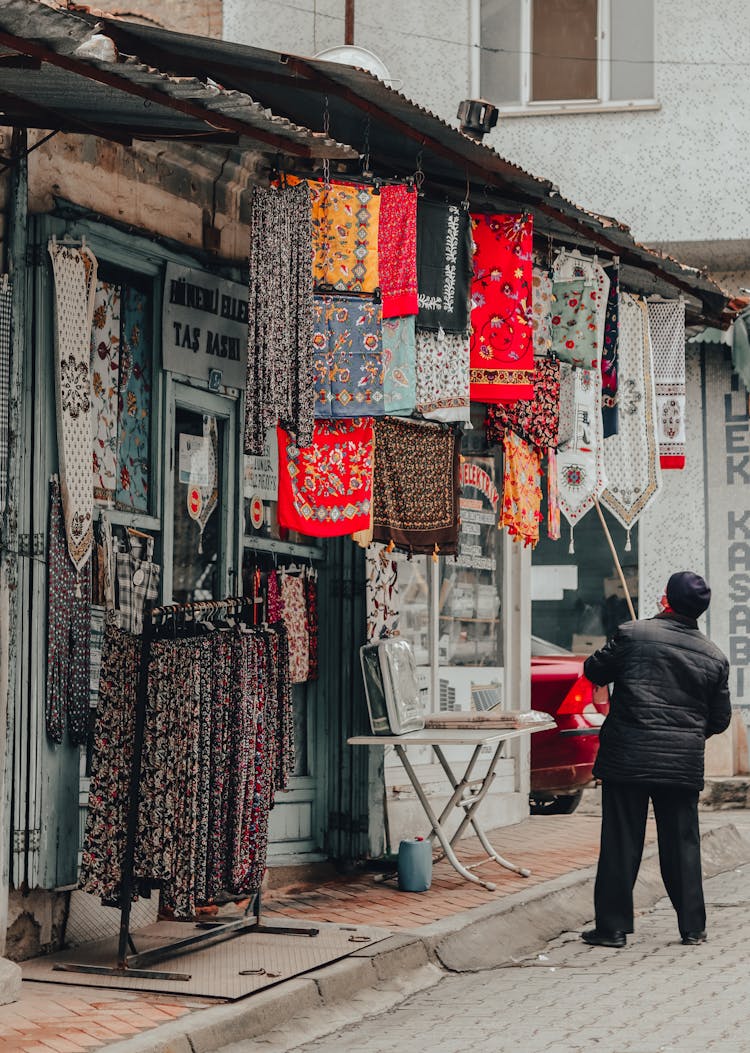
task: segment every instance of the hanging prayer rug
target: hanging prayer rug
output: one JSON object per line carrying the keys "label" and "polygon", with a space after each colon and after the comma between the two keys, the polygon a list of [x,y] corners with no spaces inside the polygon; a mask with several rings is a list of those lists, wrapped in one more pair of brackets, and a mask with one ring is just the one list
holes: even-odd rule
{"label": "hanging prayer rug", "polygon": [[598,293],[596,300],[597,327],[596,336],[597,357],[600,358],[603,346],[605,325],[610,282],[609,276],[596,257],[592,258],[584,257],[578,249],[570,251],[562,249],[556,258],[553,267],[553,281],[568,281],[580,279],[595,285]]}
{"label": "hanging prayer rug", "polygon": [[415,187],[408,188],[402,185],[390,185],[381,187],[378,242],[378,261],[383,319],[414,315],[418,312],[416,254],[417,195]]}
{"label": "hanging prayer rug", "polygon": [[683,300],[667,301],[648,301],[648,315],[653,355],[657,421],[661,467],[665,469],[683,469],[685,465],[685,415],[686,393],[685,364],[685,305]]}
{"label": "hanging prayer rug", "polygon": [[416,338],[416,409],[425,418],[442,422],[459,421],[468,422],[470,418],[469,375],[469,338],[460,334],[450,334],[440,329],[436,331],[419,329]]}
{"label": "hanging prayer rug", "polygon": [[436,330],[441,327],[445,332],[465,334],[469,326],[469,305],[472,268],[472,244],[470,218],[467,210],[460,206],[439,204],[419,199],[417,209],[417,255],[419,328]]}
{"label": "hanging prayer rug", "polygon": [[607,485],[604,467],[601,415],[601,378],[598,370],[576,369],[574,373],[575,387],[574,433],[570,445],[558,454],[558,486],[561,511],[572,527],[581,518],[593,507],[594,501]]}
{"label": "hanging prayer rug", "polygon": [[568,363],[577,368],[599,369],[599,351],[597,345],[597,303],[598,293],[595,285],[580,279],[570,281],[554,281],[553,286],[554,305],[551,318],[552,352],[560,360]]}
{"label": "hanging prayer rug", "polygon": [[379,287],[378,253],[380,196],[373,193],[373,188],[362,184],[335,183],[327,186],[324,182],[308,181],[312,210],[313,284],[329,287],[338,291],[373,292]]}
{"label": "hanging prayer rug", "polygon": [[349,418],[384,414],[384,382],[382,348],[381,307],[373,301],[332,297],[316,297],[314,303],[313,362],[316,419]]}

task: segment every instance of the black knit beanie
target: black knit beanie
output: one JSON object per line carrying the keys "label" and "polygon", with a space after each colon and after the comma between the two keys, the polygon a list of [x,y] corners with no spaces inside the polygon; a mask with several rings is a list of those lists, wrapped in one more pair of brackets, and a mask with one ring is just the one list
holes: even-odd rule
{"label": "black knit beanie", "polygon": [[678,614],[696,619],[709,607],[711,596],[711,590],[702,576],[690,571],[681,571],[671,575],[666,587],[666,596],[671,608]]}

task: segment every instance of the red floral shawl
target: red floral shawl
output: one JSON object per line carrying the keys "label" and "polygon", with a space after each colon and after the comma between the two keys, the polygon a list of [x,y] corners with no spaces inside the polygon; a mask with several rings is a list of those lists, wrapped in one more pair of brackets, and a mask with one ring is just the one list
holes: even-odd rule
{"label": "red floral shawl", "polygon": [[381,188],[378,239],[378,260],[383,318],[401,317],[418,314],[417,289],[416,225],[417,221],[417,193],[402,185],[392,185]]}
{"label": "red floral shawl", "polygon": [[472,214],[474,248],[471,323],[471,401],[491,403],[512,402],[518,399],[530,399],[533,394],[532,264],[533,230],[532,218],[520,215]]}
{"label": "red floral shawl", "polygon": [[280,526],[311,536],[320,537],[338,536],[369,528],[373,487],[374,451],[373,421],[370,417],[342,421],[319,421],[315,423],[312,445],[300,449],[282,428],[278,427],[279,469],[278,517]]}

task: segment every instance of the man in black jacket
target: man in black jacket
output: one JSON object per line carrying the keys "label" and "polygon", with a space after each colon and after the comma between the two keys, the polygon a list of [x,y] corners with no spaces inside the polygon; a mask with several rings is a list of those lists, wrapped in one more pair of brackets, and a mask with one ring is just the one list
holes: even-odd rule
{"label": "man in black jacket", "polygon": [[624,947],[627,933],[633,933],[633,890],[642,857],[649,798],[653,803],[657,829],[660,866],[666,890],[675,909],[683,945],[705,941],[705,906],[703,897],[697,799],[703,784],[705,739],[728,728],[731,717],[727,658],[698,628],[696,619],[708,608],[711,592],[702,576],[686,571],[671,575],[661,602],[662,612],[652,619],[626,622],[620,626],[613,640],[586,660],[583,672],[595,685],[614,684],[609,714],[602,727],[594,775],[602,781],[602,823],[600,852],[595,889],[596,928],[581,934],[587,944],[609,947]]}

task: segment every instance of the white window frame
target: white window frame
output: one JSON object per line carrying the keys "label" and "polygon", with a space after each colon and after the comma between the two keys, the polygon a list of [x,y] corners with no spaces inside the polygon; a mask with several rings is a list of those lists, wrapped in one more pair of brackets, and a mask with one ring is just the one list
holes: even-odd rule
{"label": "white window frame", "polygon": [[[521,0],[520,65],[520,104],[499,104],[499,113],[505,117],[539,116],[564,113],[571,114],[583,114],[591,112],[619,112],[637,110],[660,110],[660,104],[655,97],[644,99],[610,100],[611,84],[610,41],[611,37],[611,0],[598,0],[597,21],[597,98],[592,100],[535,101],[531,99],[532,43],[532,0]],[[656,41],[656,8],[653,4],[651,31]],[[475,0],[478,6],[481,0]]]}

